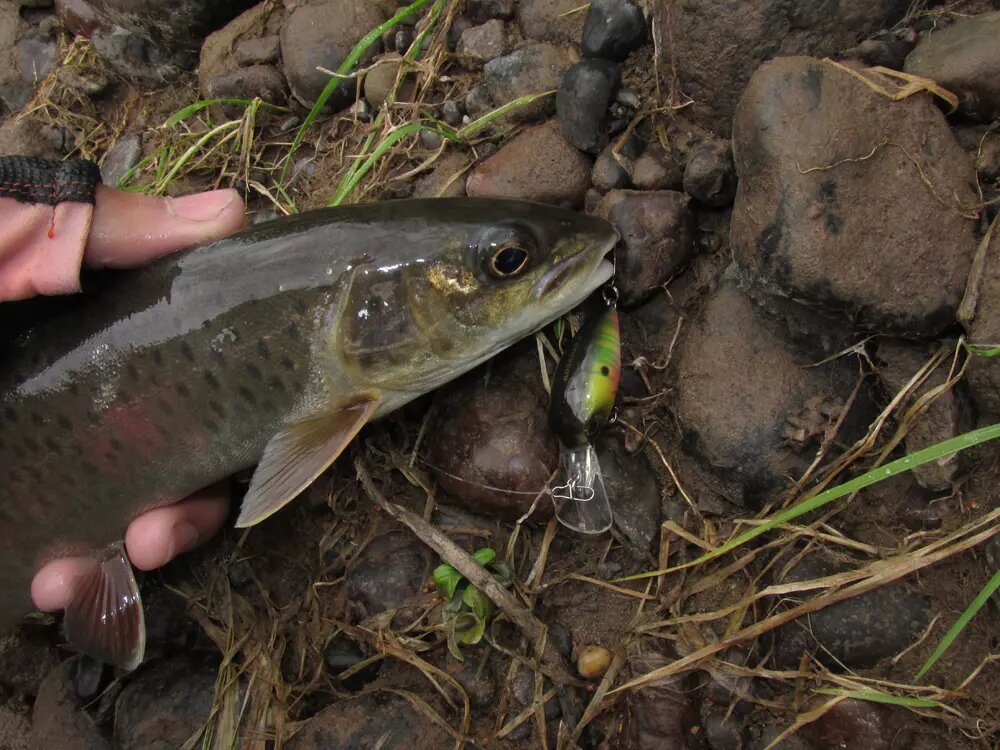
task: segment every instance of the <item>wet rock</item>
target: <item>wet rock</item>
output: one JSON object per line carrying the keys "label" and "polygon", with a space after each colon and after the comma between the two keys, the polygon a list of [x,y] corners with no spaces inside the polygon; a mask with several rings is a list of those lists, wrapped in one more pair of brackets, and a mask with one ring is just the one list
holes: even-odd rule
{"label": "wet rock", "polygon": [[683,189],[696,200],[708,206],[723,207],[732,204],[737,189],[737,178],[731,148],[728,142],[708,142],[693,148],[687,155],[683,178]]}
{"label": "wet rock", "polygon": [[[774,633],[773,661],[781,669],[792,669],[798,666],[803,653],[807,652],[833,671],[871,668],[882,659],[891,657],[911,645],[926,628],[931,618],[930,606],[926,599],[912,591],[903,583],[894,583],[829,606],[780,627]],[[848,570],[847,564],[836,562],[821,553],[813,553],[802,560],[782,579],[783,583],[802,582]],[[802,598],[809,598],[808,591]]]}
{"label": "wet rock", "polygon": [[364,619],[397,607],[419,591],[431,577],[434,561],[431,551],[411,535],[404,532],[391,532],[374,539],[351,565],[347,573],[347,589],[349,602],[356,620]]}
{"label": "wet rock", "polygon": [[446,42],[449,52],[455,52],[462,33],[476,24],[466,15],[462,15],[455,18],[448,31]]}
{"label": "wet rock", "polygon": [[430,174],[420,177],[416,182],[413,195],[417,198],[428,197],[460,197],[466,195],[465,186],[467,173],[471,158],[461,151],[455,150],[447,150],[435,163],[435,168]]}
{"label": "wet rock", "polygon": [[[883,3],[871,3],[866,0],[848,0],[836,3],[788,3],[781,0],[762,0],[750,3],[740,0],[693,0],[680,4],[666,0],[656,0],[653,4],[653,21],[661,31],[661,71],[665,72],[664,87],[677,86],[694,101],[684,112],[694,123],[727,136],[738,99],[754,71],[765,61],[779,56],[812,55],[819,58],[836,55],[876,31],[893,26],[908,10],[909,0],[893,0]],[[738,48],[733,47],[733,39],[739,39]]]}
{"label": "wet rock", "polygon": [[548,622],[548,640],[556,649],[560,654],[569,659],[572,653],[573,647],[573,639],[572,632],[565,625],[560,622]]}
{"label": "wet rock", "polygon": [[628,170],[615,157],[613,153],[613,144],[608,144],[601,152],[595,161],[591,177],[592,185],[603,193],[613,189],[630,187],[631,183]]}
{"label": "wet rock", "polygon": [[[854,383],[854,374],[841,363],[806,369],[802,365],[818,359],[813,355],[799,353],[781,326],[760,314],[732,280],[731,273],[711,295],[696,318],[688,324],[675,356],[677,371],[677,414],[687,447],[717,475],[741,488],[727,499],[738,504],[754,504],[788,486],[789,478],[801,476],[822,440],[825,428],[836,419]],[[747,378],[747,373],[767,373],[767,378]]]}
{"label": "wet rock", "polygon": [[711,750],[742,750],[741,732],[744,722],[739,716],[729,713],[728,706],[716,704],[704,700],[701,705],[701,724],[704,730],[705,736]]}
{"label": "wet rock", "polygon": [[74,681],[77,656],[63,662],[48,675],[41,685],[34,705],[29,746],[41,750],[45,748],[59,748],[63,750],[101,750],[111,747],[111,743],[97,730],[92,719],[79,704],[75,694]]}
{"label": "wet rock", "polygon": [[0,703],[0,746],[6,750],[30,750],[29,740],[31,732],[31,726],[28,707],[11,702]]}
{"label": "wet rock", "polygon": [[950,26],[925,37],[907,57],[904,68],[906,72],[934,80],[959,97],[961,113],[985,124],[1000,116],[1000,10],[959,19]]}
{"label": "wet rock", "polygon": [[[936,398],[919,420],[911,428],[905,438],[906,452],[911,453],[951,438],[971,427],[966,421],[963,406],[954,388]],[[891,398],[903,390],[910,380],[931,357],[934,350],[929,347],[908,344],[900,340],[881,340],[878,345],[878,357],[886,364],[879,368],[879,376]],[[963,453],[957,453],[912,469],[912,474],[923,488],[939,491],[950,490],[961,467]],[[946,368],[939,367],[901,406],[905,410],[931,389],[942,385],[947,379]]]}
{"label": "wet rock", "polygon": [[688,197],[682,193],[671,191],[652,191],[648,192],[612,190],[603,198],[596,213],[615,225],[622,237],[616,252],[616,281],[623,305],[635,305],[645,299],[691,258],[693,226]]}
{"label": "wet rock", "polygon": [[337,676],[363,661],[369,656],[356,643],[345,637],[337,637],[329,642],[324,650],[324,662],[331,676],[337,679],[341,686],[345,689],[352,692],[360,690],[373,681],[378,675],[382,665],[379,660],[367,665],[359,671],[341,680]]}
{"label": "wet rock", "polygon": [[107,75],[100,69],[92,68],[77,70],[67,67],[58,69],[57,75],[60,82],[68,88],[91,98],[96,98],[106,93],[111,86],[111,82]]}
{"label": "wet rock", "polygon": [[448,734],[401,696],[390,693],[371,693],[359,697],[338,702],[324,709],[306,723],[284,746],[289,750],[325,750],[329,748],[379,748],[383,750],[411,750],[424,747],[444,747],[452,742]]}
{"label": "wet rock", "polygon": [[[281,52],[285,74],[295,98],[308,107],[314,103],[328,82],[329,76],[316,68],[321,67],[334,72],[362,37],[385,19],[375,4],[356,0],[326,0],[322,2],[297,6],[286,19],[280,30]],[[355,96],[355,80],[346,80],[336,89],[326,105],[335,111],[350,105]],[[357,62],[359,67],[368,67],[380,50],[380,43],[374,43]]]}
{"label": "wet rock", "polygon": [[632,52],[639,48],[646,41],[646,24],[641,8],[630,0],[592,0],[586,17],[582,39],[582,51],[585,56],[617,61],[622,61]]}
{"label": "wet rock", "polygon": [[524,37],[539,40],[578,44],[582,36],[586,15],[581,10],[581,4],[575,0],[522,0],[518,3],[517,16]]}
{"label": "wet rock", "polygon": [[991,182],[1000,180],[1000,131],[988,126],[966,126],[953,129],[957,139],[964,149],[969,153],[973,160],[981,182]]}
{"label": "wet rock", "polygon": [[[509,54],[489,61],[484,68],[484,82],[494,104],[500,106],[523,96],[540,93],[557,89],[564,74],[576,60],[575,54],[568,48],[549,43],[535,43],[526,45]],[[547,117],[555,111],[554,97],[548,96],[535,101],[508,114],[505,119],[511,122],[525,122]]]}
{"label": "wet rock", "polygon": [[485,85],[478,85],[472,87],[467,94],[464,103],[465,108],[469,116],[475,120],[489,113],[493,108],[493,102],[489,92]]}
{"label": "wet rock", "polygon": [[854,49],[845,51],[845,56],[857,58],[867,65],[872,66],[881,66],[896,70],[902,70],[906,57],[912,50],[916,42],[916,34],[910,29],[906,29],[899,33],[879,35],[883,38],[866,39]]}
{"label": "wet rock", "polygon": [[608,107],[620,82],[620,71],[618,65],[609,61],[596,59],[586,59],[572,66],[564,75],[556,96],[556,108],[564,137],[580,150],[596,154],[607,142],[609,127]]}
{"label": "wet rock", "polygon": [[815,750],[812,745],[803,739],[796,733],[781,740],[780,744],[774,745],[775,740],[781,735],[785,727],[770,724],[766,726],[752,726],[748,728],[746,750],[771,750],[776,747],[786,750]]}
{"label": "wet rock", "polygon": [[591,162],[564,139],[555,120],[525,130],[504,146],[493,156],[477,165],[468,178],[466,189],[469,196],[502,197],[529,200],[575,208],[581,206],[590,181]]}
{"label": "wet rock", "polygon": [[645,559],[658,539],[661,516],[660,495],[653,468],[643,453],[628,453],[621,441],[608,433],[598,439],[597,445],[598,459],[604,475],[605,487],[611,500],[615,524],[622,533],[633,554],[640,559]]}
{"label": "wet rock", "polygon": [[496,681],[494,673],[489,662],[482,666],[484,655],[481,647],[474,650],[472,647],[462,646],[464,662],[458,661],[450,653],[447,655],[446,670],[462,687],[466,691],[473,706],[481,708],[495,707],[498,698]]}
{"label": "wet rock", "polygon": [[611,659],[611,652],[606,648],[599,645],[587,645],[582,648],[577,658],[576,664],[578,675],[587,680],[599,680],[605,673],[610,665]]}
{"label": "wet rock", "polygon": [[891,707],[864,700],[848,699],[838,703],[813,722],[808,723],[799,731],[815,750],[838,750],[849,747],[853,750],[888,750],[912,745],[901,736]]}
{"label": "wet rock", "polygon": [[470,0],[467,3],[467,10],[474,18],[482,20],[493,19],[511,19],[514,15],[515,7],[517,4],[516,0]]}
{"label": "wet rock", "polygon": [[[631,179],[636,188],[642,190],[674,190],[679,189],[683,186],[684,171],[677,156],[673,151],[667,152],[657,143],[652,143],[636,160],[631,171]],[[735,173],[731,178],[735,188]]]}
{"label": "wet rock", "polygon": [[96,699],[111,677],[112,668],[105,663],[83,655],[76,663],[74,679],[75,691],[78,700],[83,704],[87,704]]}
{"label": "wet rock", "polygon": [[115,715],[114,738],[116,750],[171,750],[182,746],[201,730],[212,711],[217,673],[217,665],[185,656],[152,663],[125,686],[118,698]]}
{"label": "wet rock", "polygon": [[0,689],[21,696],[37,696],[43,680],[59,663],[58,654],[51,644],[49,634],[42,630],[30,627],[20,627],[0,636]]}
{"label": "wet rock", "polygon": [[506,31],[502,21],[494,19],[479,26],[471,27],[463,32],[457,46],[457,54],[465,65],[480,65],[505,54],[508,45]]}
{"label": "wet rock", "polygon": [[[402,61],[401,56],[395,53],[390,53],[381,58],[365,75],[364,84],[364,96],[372,107],[379,108],[384,104],[397,79]],[[415,84],[411,76],[406,74],[396,90],[395,101],[410,101],[415,93]]]}
{"label": "wet rock", "polygon": [[460,126],[466,113],[465,108],[463,103],[458,101],[446,101],[441,106],[441,112],[442,118],[448,124],[454,127]]}
{"label": "wet rock", "polygon": [[[983,276],[977,285],[978,299],[972,318],[966,325],[969,344],[991,347],[1000,343],[1000,232],[995,232],[987,249]],[[1000,357],[973,356],[970,362],[966,378],[976,410],[979,424],[984,425],[1000,420]]]}
{"label": "wet rock", "polygon": [[848,320],[863,328],[930,335],[953,323],[976,244],[971,208],[977,203],[972,166],[929,96],[919,95],[895,103],[879,95],[847,73],[821,61],[804,58],[782,58],[760,67],[742,98],[734,122],[734,152],[740,180],[732,220],[731,241],[736,262],[761,288]]}
{"label": "wet rock", "polygon": [[[692,705],[689,691],[680,677],[669,677],[647,684],[642,690],[630,691],[626,699],[627,711],[624,720],[622,747],[626,750],[662,750],[666,748],[686,748],[690,731],[697,721],[697,713]],[[648,648],[630,654],[627,667],[631,677],[639,677],[669,664],[673,658]]]}
{"label": "wet rock", "polygon": [[287,90],[284,78],[275,66],[267,65],[255,65],[239,68],[232,72],[216,76],[207,80],[204,85],[207,95],[211,98],[234,98],[251,100],[258,97],[268,103],[282,105],[287,102]]}
{"label": "wet rock", "polygon": [[243,39],[236,44],[234,51],[235,58],[238,63],[245,66],[267,64],[277,62],[280,54],[280,35],[272,34],[263,37]]}
{"label": "wet rock", "polygon": [[[505,359],[501,366],[494,365],[487,384],[480,372],[471,373],[439,391],[437,398],[437,415],[428,434],[429,462],[442,489],[460,505],[476,512],[496,513],[514,520],[528,511],[537,492],[544,487],[557,464],[558,444],[547,425],[548,397],[537,378],[537,361],[533,370],[530,356]],[[543,517],[551,516],[551,505],[542,501],[536,513]]]}
{"label": "wet rock", "polygon": [[20,40],[16,47],[17,65],[24,79],[33,84],[41,81],[54,69],[59,61],[59,53],[57,45],[54,40],[41,37],[28,37]]}

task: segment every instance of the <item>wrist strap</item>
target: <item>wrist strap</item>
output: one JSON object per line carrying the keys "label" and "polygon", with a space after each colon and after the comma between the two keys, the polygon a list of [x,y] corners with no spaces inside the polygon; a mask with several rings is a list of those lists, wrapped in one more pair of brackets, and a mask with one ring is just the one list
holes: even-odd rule
{"label": "wrist strap", "polygon": [[93,205],[96,187],[101,181],[100,170],[95,163],[85,160],[55,161],[35,157],[15,156],[0,157],[0,198],[9,197],[23,203],[45,204],[54,206],[63,202],[79,202]]}

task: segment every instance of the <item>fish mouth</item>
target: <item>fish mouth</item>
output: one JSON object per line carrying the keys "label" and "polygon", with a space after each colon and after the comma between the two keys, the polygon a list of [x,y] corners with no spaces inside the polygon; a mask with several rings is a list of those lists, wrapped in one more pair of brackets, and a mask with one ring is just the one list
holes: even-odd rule
{"label": "fish mouth", "polygon": [[[565,296],[570,295],[581,301],[602,285],[612,279],[615,267],[608,257],[619,239],[617,233],[597,253],[591,252],[579,253],[557,264],[543,275],[534,286],[531,293],[532,300],[540,300],[547,297],[559,301]],[[569,284],[581,268],[592,264],[589,274],[578,284]]]}

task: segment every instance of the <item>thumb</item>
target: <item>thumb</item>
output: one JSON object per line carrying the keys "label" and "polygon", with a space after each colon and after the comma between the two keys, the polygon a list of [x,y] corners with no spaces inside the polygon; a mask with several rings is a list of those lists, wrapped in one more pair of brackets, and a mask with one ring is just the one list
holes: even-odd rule
{"label": "thumb", "polygon": [[130,193],[99,185],[96,192],[93,215],[83,262],[88,267],[126,268],[140,266],[161,255],[223,237],[243,227],[245,223],[245,207],[237,191],[230,189],[209,191],[176,198],[147,196]]}

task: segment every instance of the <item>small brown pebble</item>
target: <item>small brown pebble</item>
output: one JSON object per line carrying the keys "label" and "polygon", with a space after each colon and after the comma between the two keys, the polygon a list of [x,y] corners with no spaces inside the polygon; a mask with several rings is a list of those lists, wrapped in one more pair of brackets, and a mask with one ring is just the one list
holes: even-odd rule
{"label": "small brown pebble", "polygon": [[585,679],[594,680],[601,678],[609,667],[611,659],[611,652],[602,646],[596,645],[589,645],[582,648],[577,660],[578,673]]}

